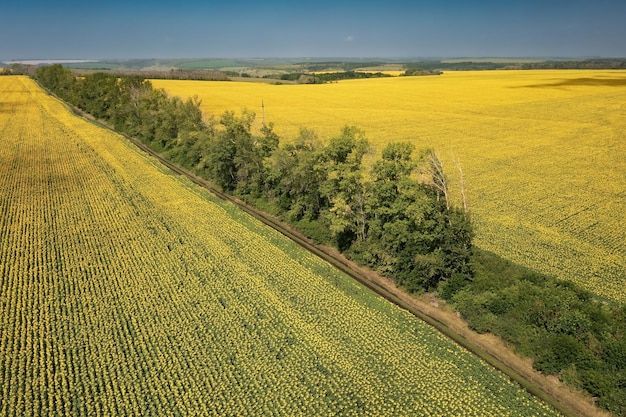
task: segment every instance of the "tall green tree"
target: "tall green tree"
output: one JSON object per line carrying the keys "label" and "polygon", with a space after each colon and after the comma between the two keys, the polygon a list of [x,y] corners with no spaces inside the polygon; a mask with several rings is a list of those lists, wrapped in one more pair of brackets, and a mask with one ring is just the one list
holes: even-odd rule
{"label": "tall green tree", "polygon": [[276,150],[273,154],[270,161],[270,172],[269,179],[273,189],[280,208],[287,212],[287,216],[290,220],[297,221],[304,218],[310,220],[317,219],[322,208],[327,206],[327,201],[320,191],[320,185],[329,177],[324,162],[324,147],[314,131],[302,128],[295,139]]}
{"label": "tall green tree", "polygon": [[73,103],[93,116],[100,119],[108,118],[113,110],[117,105],[120,99],[119,95],[120,91],[118,87],[118,77],[110,74],[99,73],[95,73],[76,80],[74,88],[75,91]]}
{"label": "tall green tree", "polygon": [[[423,157],[428,152],[423,152],[418,159],[413,157],[414,145],[407,143],[389,143],[382,153],[382,158],[374,163],[371,170],[371,179],[366,188],[367,202],[365,211],[367,234],[362,242],[356,242],[351,251],[356,257],[384,274],[391,276],[399,283],[412,291],[435,289],[442,283],[450,280],[471,279],[472,272],[469,262],[471,251],[471,228],[468,221],[459,211],[447,204],[446,193],[433,184],[432,177],[440,172],[434,172],[431,159]],[[420,181],[425,171],[431,175]]]}
{"label": "tall green tree", "polygon": [[218,130],[209,147],[209,153],[206,157],[207,161],[206,166],[212,178],[226,191],[236,191],[240,195],[257,194],[262,192],[268,175],[269,165],[266,161],[278,147],[279,139],[273,130],[272,125],[264,126],[261,131],[261,135],[252,135],[252,125],[255,118],[255,113],[244,110],[238,118],[234,112],[225,112],[219,122],[222,128]]}
{"label": "tall green tree", "polygon": [[363,157],[369,150],[369,144],[362,131],[354,127],[345,126],[342,130],[340,135],[330,140],[323,155],[326,169],[328,176],[320,185],[320,193],[330,203],[323,215],[328,224],[331,232],[338,245],[340,250],[345,250],[351,245],[355,239],[362,241],[367,237],[367,218],[366,205],[368,197],[366,187],[364,183],[364,172],[362,166]]}
{"label": "tall green tree", "polygon": [[124,132],[133,136],[138,136],[139,128],[142,123],[141,105],[145,97],[147,97],[153,89],[152,85],[150,81],[138,76],[128,76],[120,79],[117,85],[118,91],[118,100],[115,106],[110,109],[109,117],[115,127],[115,129]]}
{"label": "tall green tree", "polygon": [[76,82],[75,78],[71,71],[58,64],[53,64],[55,65],[39,67],[35,73],[35,77],[40,83],[42,85],[53,92],[58,96],[66,101],[73,102],[74,86]]}
{"label": "tall green tree", "polygon": [[366,241],[356,241],[352,251],[357,258],[386,275],[393,276],[397,271],[398,255],[405,247],[410,236],[409,224],[405,217],[407,204],[401,200],[402,194],[410,184],[409,177],[416,165],[412,158],[414,146],[408,143],[389,143],[382,152],[382,158],[374,163],[371,169],[371,181],[365,184],[366,199],[365,206],[367,229]]}

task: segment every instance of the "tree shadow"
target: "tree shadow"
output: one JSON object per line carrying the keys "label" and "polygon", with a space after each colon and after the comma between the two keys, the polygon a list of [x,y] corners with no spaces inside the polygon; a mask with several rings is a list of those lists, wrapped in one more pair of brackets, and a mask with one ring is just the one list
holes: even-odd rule
{"label": "tree shadow", "polygon": [[0,102],[0,113],[9,113],[16,112],[19,108],[23,106],[24,105],[20,102]]}
{"label": "tree shadow", "polygon": [[598,86],[621,87],[626,87],[626,77],[604,78],[598,78],[584,77],[586,78],[564,79],[560,79],[554,82],[537,84],[532,84],[511,88],[554,88],[574,86]]}

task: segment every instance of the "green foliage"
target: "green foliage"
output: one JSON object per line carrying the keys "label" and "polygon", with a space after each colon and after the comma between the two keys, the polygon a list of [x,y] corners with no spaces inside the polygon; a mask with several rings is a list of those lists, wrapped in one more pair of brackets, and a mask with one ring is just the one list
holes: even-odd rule
{"label": "green foliage", "polygon": [[102,119],[108,117],[109,114],[114,111],[116,105],[119,101],[118,95],[120,90],[117,87],[117,77],[102,73],[96,73],[91,76],[77,79],[74,88],[74,104],[97,118]]}
{"label": "green foliage", "polygon": [[317,243],[326,244],[330,244],[330,232],[328,228],[318,220],[312,220],[308,218],[303,218],[294,223],[294,224],[299,231],[312,240]]}
{"label": "green foliage", "polygon": [[252,134],[251,130],[255,114],[245,110],[239,118],[233,112],[226,112],[219,121],[224,128],[215,134],[207,158],[211,176],[224,190],[235,191],[240,195],[258,195],[262,193],[268,174],[268,169],[266,161],[278,147],[279,139],[270,126],[265,126],[262,130],[262,136],[256,136]]}
{"label": "green foliage", "polygon": [[318,72],[327,70],[329,68],[339,68],[345,71],[352,71],[359,68],[376,67],[386,64],[382,61],[365,61],[357,60],[352,62],[348,61],[334,61],[312,62],[304,62],[300,64],[308,70],[314,72]]}
{"label": "green foliage", "polygon": [[288,81],[296,81],[302,84],[318,84],[332,82],[349,79],[382,78],[380,77],[391,77],[390,75],[379,72],[375,73],[367,72],[363,72],[348,70],[350,71],[335,72],[327,73],[311,74],[299,72],[284,74],[280,77],[281,80]]}
{"label": "green foliage", "polygon": [[118,101],[108,115],[116,130],[137,136],[138,131],[137,127],[141,125],[141,110],[143,97],[147,96],[152,89],[151,83],[141,77],[124,77],[118,80],[117,88],[120,90],[117,95]]}
{"label": "green foliage", "polygon": [[277,149],[270,158],[270,164],[269,182],[272,186],[275,199],[286,214],[287,219],[291,221],[297,221],[304,218],[311,219],[317,219],[323,207],[327,207],[327,199],[323,197],[320,191],[321,184],[325,181],[328,175],[323,162],[323,146],[313,131],[302,129],[299,135],[293,142]]}
{"label": "green foliage", "polygon": [[41,85],[54,92],[58,96],[63,99],[74,103],[73,91],[76,80],[71,71],[58,64],[56,64],[51,66],[38,68],[35,73],[35,78],[39,81]]}
{"label": "green foliage", "polygon": [[539,345],[538,354],[533,365],[539,370],[547,374],[556,374],[574,363],[581,354],[583,348],[580,342],[570,335],[564,334],[551,334],[544,338],[536,341]]}
{"label": "green foliage", "polygon": [[413,177],[414,170],[423,170],[424,161],[412,159],[413,145],[392,142],[383,150],[382,159],[374,163],[371,174],[372,181],[368,186],[368,215],[367,242],[355,249],[357,259],[369,258],[369,266],[394,277],[396,281],[411,291],[420,291],[432,289],[455,276],[455,284],[448,289],[458,286],[457,282],[471,279],[472,273],[469,261],[472,233],[469,220],[458,210],[446,206],[434,187],[427,183],[420,182]]}
{"label": "green foliage", "polygon": [[363,157],[368,151],[369,145],[362,132],[358,128],[345,126],[342,130],[340,135],[331,139],[324,151],[323,158],[325,170],[327,174],[326,178],[320,185],[320,194],[330,203],[322,215],[328,223],[331,232],[337,246],[341,250],[345,250],[351,246],[355,239],[365,240],[367,231],[367,219],[366,206],[367,194],[363,179],[362,161]]}
{"label": "green foliage", "polygon": [[598,398],[598,404],[619,415],[623,415],[626,410],[625,384],[626,378],[626,307],[609,304],[593,299],[591,295],[568,282],[564,282],[514,265],[488,252],[476,251],[472,258],[475,274],[473,281],[462,282],[453,292],[446,289],[454,280],[446,281],[440,286],[442,295],[446,295],[475,331],[494,333],[512,344],[520,352],[534,359],[535,368],[547,374],[557,375]]}
{"label": "green foliage", "polygon": [[34,66],[30,65],[27,65],[19,63],[12,63],[6,66],[3,65],[3,63],[0,63],[0,76],[15,75],[33,75],[36,70]]}
{"label": "green foliage", "polygon": [[427,70],[417,67],[419,68],[413,68],[409,69],[404,72],[403,76],[417,76],[436,75],[440,75],[443,73],[439,70]]}

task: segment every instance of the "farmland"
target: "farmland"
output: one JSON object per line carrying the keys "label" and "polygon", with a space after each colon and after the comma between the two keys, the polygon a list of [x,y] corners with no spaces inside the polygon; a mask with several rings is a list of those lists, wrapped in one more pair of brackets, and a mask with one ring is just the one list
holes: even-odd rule
{"label": "farmland", "polygon": [[270,229],[161,166],[122,137],[79,119],[25,77],[0,78],[0,129],[2,136],[0,183],[0,415],[8,415],[383,415],[555,415],[551,410],[497,372],[404,311],[383,300]]}
{"label": "farmland", "polygon": [[271,121],[284,141],[290,141],[302,127],[312,128],[324,140],[336,136],[343,125],[353,125],[363,130],[378,154],[388,141],[410,141],[418,147],[433,147],[442,156],[453,190],[459,186],[458,163],[462,166],[466,191],[477,234],[476,245],[533,269],[574,282],[603,297],[622,302],[626,301],[626,249],[623,237],[626,233],[622,219],[626,217],[626,117],[626,73],[615,71],[502,71],[446,73],[440,76],[358,80],[320,85],[275,85],[230,82],[154,81],[154,86],[184,97],[196,95],[202,99],[202,108],[207,115],[218,116],[226,110],[249,109],[257,113],[257,127]]}

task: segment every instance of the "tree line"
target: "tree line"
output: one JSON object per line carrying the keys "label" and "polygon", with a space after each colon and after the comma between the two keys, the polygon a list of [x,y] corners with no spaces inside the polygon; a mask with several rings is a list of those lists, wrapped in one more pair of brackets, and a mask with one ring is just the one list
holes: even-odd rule
{"label": "tree line", "polygon": [[400,284],[413,291],[433,290],[449,281],[471,281],[472,230],[468,215],[451,203],[441,162],[433,150],[417,152],[410,143],[391,143],[383,150],[381,159],[366,168],[362,158],[372,153],[368,141],[359,129],[347,126],[325,144],[310,130],[303,129],[293,141],[281,145],[272,124],[262,126],[258,134],[253,131],[254,113],[245,110],[239,115],[227,111],[218,119],[203,119],[199,100],[170,97],[163,89],[154,89],[148,80],[136,76],[119,78],[111,74],[97,73],[77,78],[67,69],[59,65],[38,68],[36,75],[39,82],[63,99],[99,119],[107,121],[117,130],[138,138],[169,158],[213,182],[223,190],[249,202],[256,203],[300,228],[317,241],[332,244],[355,259],[395,279]]}
{"label": "tree line", "polygon": [[619,415],[626,415],[626,306],[599,300],[574,285],[524,269],[474,247],[472,224],[465,210],[453,204],[441,161],[432,149],[416,150],[411,143],[389,143],[377,161],[364,164],[373,153],[364,133],[355,127],[347,126],[324,144],[312,130],[303,129],[296,138],[282,144],[271,123],[253,130],[255,115],[247,110],[238,115],[227,111],[218,118],[204,118],[197,98],[184,100],[152,87],[149,81],[139,76],[123,77],[100,73],[77,78],[68,70],[59,65],[37,68],[35,76],[39,83],[66,101],[113,126],[117,130],[139,139],[166,157],[214,183],[222,189],[290,223],[315,241],[333,245],[352,259],[393,279],[410,292],[434,291],[456,307],[474,330],[496,334],[515,346],[519,352],[533,358],[535,367],[591,394],[600,406]]}
{"label": "tree line", "polygon": [[392,76],[381,72],[366,72],[349,70],[351,71],[332,72],[326,73],[309,73],[295,72],[281,75],[280,79],[284,81],[294,81],[303,84],[319,84],[339,81],[349,79],[379,78],[390,77]]}

